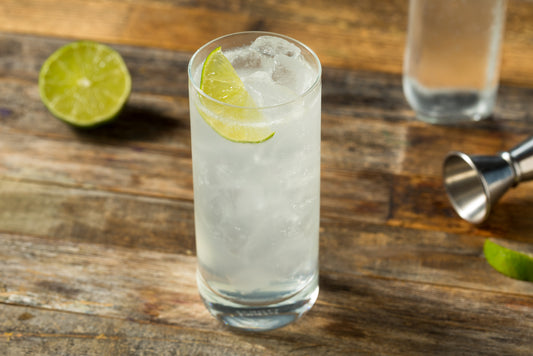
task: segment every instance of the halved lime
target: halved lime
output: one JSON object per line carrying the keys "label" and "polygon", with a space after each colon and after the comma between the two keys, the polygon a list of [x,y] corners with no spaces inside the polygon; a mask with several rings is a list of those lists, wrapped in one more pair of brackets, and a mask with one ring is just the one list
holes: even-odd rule
{"label": "halved lime", "polygon": [[201,105],[198,105],[198,110],[205,121],[221,136],[231,141],[243,143],[258,143],[266,141],[274,135],[256,104],[246,89],[242,81],[230,62],[218,47],[207,56],[202,69],[200,87],[203,92],[219,102],[214,101],[204,97],[200,97]]}
{"label": "halved lime", "polygon": [[78,127],[92,127],[109,121],[116,117],[124,106],[131,91],[131,78],[128,70],[120,54],[106,45],[89,41],[79,41],[70,43],[58,49],[44,63],[39,74],[39,91],[42,101],[54,116],[68,123]]}
{"label": "halved lime", "polygon": [[533,281],[533,256],[528,255],[502,246],[487,239],[484,245],[484,254],[489,264],[499,272],[509,277],[525,281]]}

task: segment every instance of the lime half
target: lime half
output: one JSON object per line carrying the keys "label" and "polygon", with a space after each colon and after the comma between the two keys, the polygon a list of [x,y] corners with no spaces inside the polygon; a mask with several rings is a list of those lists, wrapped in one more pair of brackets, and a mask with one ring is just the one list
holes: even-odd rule
{"label": "lime half", "polygon": [[39,92],[42,101],[54,116],[68,123],[78,127],[92,127],[106,122],[116,117],[125,104],[131,91],[131,78],[128,70],[120,54],[106,45],[88,41],[80,41],[68,44],[60,48],[45,61],[39,73]]}
{"label": "lime half", "polygon": [[221,136],[231,141],[243,143],[259,143],[270,139],[274,134],[250,95],[230,62],[218,47],[207,56],[202,69],[200,87],[202,91],[216,101],[200,96],[201,105],[198,105],[198,110],[205,121]]}
{"label": "lime half", "polygon": [[527,255],[523,253],[512,250],[495,243],[487,239],[484,245],[484,254],[489,264],[499,272],[509,277],[525,281],[533,281],[533,256]]}

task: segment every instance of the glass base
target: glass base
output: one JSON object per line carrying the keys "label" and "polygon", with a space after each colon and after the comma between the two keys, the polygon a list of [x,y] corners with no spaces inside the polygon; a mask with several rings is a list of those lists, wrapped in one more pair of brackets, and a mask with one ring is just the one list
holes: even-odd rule
{"label": "glass base", "polygon": [[479,121],[489,117],[492,113],[496,100],[497,88],[495,87],[482,90],[464,88],[430,89],[421,85],[411,78],[404,76],[403,81],[403,88],[407,101],[416,113],[417,119],[433,124],[443,125]]}
{"label": "glass base", "polygon": [[282,327],[295,321],[299,318],[313,306],[318,296],[319,289],[318,284],[318,276],[312,280],[308,285],[299,292],[291,297],[275,304],[265,305],[247,305],[241,304],[228,300],[217,294],[207,286],[198,272],[197,275],[198,288],[205,305],[211,314],[228,326],[236,329],[248,331],[266,331],[276,329]]}

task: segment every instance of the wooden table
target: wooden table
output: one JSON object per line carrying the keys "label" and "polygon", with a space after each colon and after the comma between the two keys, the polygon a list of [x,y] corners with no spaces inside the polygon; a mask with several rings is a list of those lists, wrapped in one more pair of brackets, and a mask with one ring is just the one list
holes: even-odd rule
{"label": "wooden table", "polygon": [[[513,0],[509,3],[502,67],[502,83],[495,118],[467,126],[433,126],[417,121],[402,95],[401,70],[406,23],[407,0],[308,1],[36,0],[3,0],[0,4],[0,355],[328,355],[348,354],[425,355],[533,355],[533,284],[508,278],[491,269],[481,253],[485,238],[492,237],[514,243],[524,251],[533,252],[533,182],[512,190],[499,202],[487,223],[476,227],[457,218],[445,196],[440,167],[448,150],[490,154],[510,148],[533,133],[533,1]],[[186,64],[193,51],[209,40],[226,33],[254,29],[268,30],[294,36],[315,50],[323,62],[322,167],[320,261],[320,296],[314,308],[298,322],[280,330],[260,334],[232,332],[219,324],[204,308],[196,290],[192,181]],[[40,102],[36,80],[41,64],[57,47],[74,39],[91,39],[112,44],[124,57],[133,77],[133,92],[125,112],[116,123],[90,131],[75,131],[52,117]]]}

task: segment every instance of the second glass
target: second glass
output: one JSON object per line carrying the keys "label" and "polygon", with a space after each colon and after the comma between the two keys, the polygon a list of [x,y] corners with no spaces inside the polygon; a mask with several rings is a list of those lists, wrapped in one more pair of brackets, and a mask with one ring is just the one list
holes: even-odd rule
{"label": "second glass", "polygon": [[[297,41],[277,34],[258,32],[244,32],[221,37],[205,45],[196,52],[189,62],[189,86],[196,242],[198,265],[197,279],[199,291],[209,311],[226,324],[235,328],[260,331],[281,327],[297,319],[315,303],[318,293],[319,208],[320,202],[321,76],[321,66],[317,57],[308,47]],[[230,61],[256,104],[253,108],[227,104],[207,95],[201,88],[202,69],[205,60],[218,46]],[[224,136],[217,127],[232,135],[225,127],[236,127],[236,132],[269,130],[274,134],[257,143],[243,143]]]}
{"label": "second glass", "polygon": [[408,29],[404,63],[403,87],[407,100],[416,113],[419,119],[432,123],[442,124],[472,120],[480,120],[492,114],[497,92],[499,77],[500,50],[505,18],[506,0],[410,0]]}

